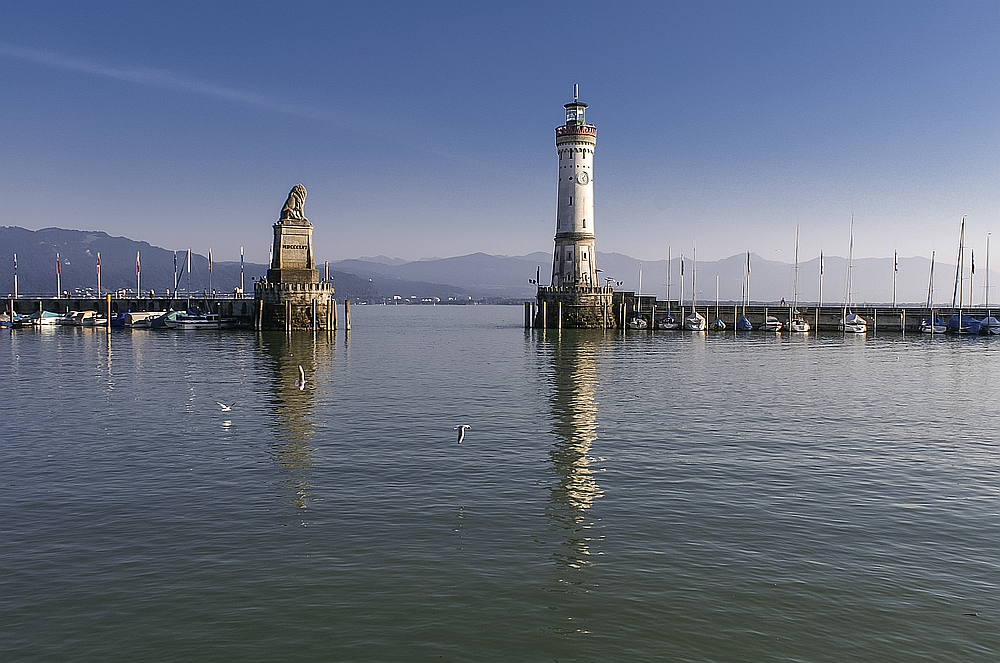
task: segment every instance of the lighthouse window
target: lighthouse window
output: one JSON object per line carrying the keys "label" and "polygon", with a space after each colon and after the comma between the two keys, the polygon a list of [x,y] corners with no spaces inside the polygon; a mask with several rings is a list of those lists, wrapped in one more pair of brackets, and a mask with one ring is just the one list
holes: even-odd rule
{"label": "lighthouse window", "polygon": [[584,261],[588,260],[587,259],[587,255],[586,251],[582,251],[581,254],[581,259]]}
{"label": "lighthouse window", "polygon": [[568,200],[568,205],[571,206],[573,205],[573,198],[571,195]]}
{"label": "lighthouse window", "polygon": [[586,219],[583,219],[583,228],[584,228],[588,227],[586,225]]}

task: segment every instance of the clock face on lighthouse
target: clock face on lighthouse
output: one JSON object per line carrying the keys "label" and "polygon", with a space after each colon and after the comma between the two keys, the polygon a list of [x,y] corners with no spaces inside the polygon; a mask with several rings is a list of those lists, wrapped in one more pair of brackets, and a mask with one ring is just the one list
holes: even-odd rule
{"label": "clock face on lighthouse", "polygon": [[588,172],[582,171],[577,174],[576,180],[579,184],[584,185],[588,183],[589,179]]}

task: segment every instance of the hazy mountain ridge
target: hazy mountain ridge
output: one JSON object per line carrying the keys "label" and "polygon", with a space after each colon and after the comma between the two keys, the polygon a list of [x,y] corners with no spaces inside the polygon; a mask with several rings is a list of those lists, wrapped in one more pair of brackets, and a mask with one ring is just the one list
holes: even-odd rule
{"label": "hazy mountain ridge", "polygon": [[[96,254],[102,253],[102,284],[105,290],[135,289],[135,253],[141,251],[142,289],[162,292],[173,285],[173,251],[102,232],[50,228],[34,231],[16,227],[0,227],[0,293],[13,291],[12,253],[18,253],[20,294],[52,296],[55,292],[55,256],[60,253],[63,289],[96,288]],[[540,251],[521,256],[498,256],[480,252],[461,256],[413,261],[380,256],[330,262],[337,297],[377,301],[399,298],[484,299],[533,299],[536,287],[530,283],[539,271],[542,285],[550,283],[551,255]],[[719,276],[719,296],[722,301],[739,301],[742,297],[747,255],[739,254],[720,260],[695,263],[685,256],[684,300],[690,301],[693,276],[698,303],[715,302],[715,283]],[[666,296],[666,260],[642,261],[620,253],[597,253],[601,277],[623,282],[619,289],[637,290],[640,263],[643,271],[642,292]],[[852,300],[856,303],[888,304],[892,300],[893,258],[856,258],[853,270]],[[753,301],[770,302],[792,299],[793,265],[751,254],[750,296]],[[930,260],[924,257],[899,258],[896,303],[922,304],[926,301]],[[834,304],[844,301],[847,260],[841,256],[824,257],[823,303]],[[800,262],[798,277],[799,302],[812,303],[819,299],[819,257]],[[239,262],[215,261],[211,285],[220,293],[232,292],[239,284]],[[950,304],[954,290],[955,266],[939,262],[935,266],[935,303]],[[191,290],[198,293],[209,288],[208,257],[192,253]],[[678,300],[681,292],[680,256],[671,260],[671,297]],[[245,263],[245,284],[248,292],[253,288],[252,278],[263,276],[268,266],[257,263]],[[985,279],[982,268],[974,277],[975,303],[983,304]],[[177,251],[178,268],[186,267],[186,249]],[[991,271],[991,300],[995,299],[996,273]],[[965,282],[965,303],[969,303],[969,268]],[[187,288],[187,273],[180,278],[181,289]]]}

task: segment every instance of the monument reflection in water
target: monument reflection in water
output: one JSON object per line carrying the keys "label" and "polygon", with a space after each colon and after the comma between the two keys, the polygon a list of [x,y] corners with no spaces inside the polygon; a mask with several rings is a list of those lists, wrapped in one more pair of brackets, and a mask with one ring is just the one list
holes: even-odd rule
{"label": "monument reflection in water", "polygon": [[[335,339],[326,333],[314,334],[298,333],[262,332],[257,335],[257,345],[267,363],[272,381],[270,406],[276,430],[273,452],[282,478],[283,490],[291,505],[305,510],[313,498],[311,492],[311,473],[313,464],[317,373],[322,380],[323,368],[331,366],[334,357]],[[307,378],[304,389],[297,386],[300,364]]]}
{"label": "monument reflection in water", "polygon": [[564,551],[553,554],[557,565],[578,568],[590,565],[590,549],[592,522],[588,512],[595,500],[603,496],[592,467],[591,448],[597,438],[597,354],[605,340],[604,333],[585,330],[564,330],[556,333],[543,331],[539,348],[551,352],[552,369],[552,390],[550,398],[553,428],[556,440],[549,454],[558,479],[551,491],[548,512],[565,537]]}

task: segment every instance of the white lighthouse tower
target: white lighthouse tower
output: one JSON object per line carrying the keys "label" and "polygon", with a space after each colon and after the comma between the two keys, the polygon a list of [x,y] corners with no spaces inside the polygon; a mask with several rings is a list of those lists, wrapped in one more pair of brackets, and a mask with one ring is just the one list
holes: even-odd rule
{"label": "white lighthouse tower", "polygon": [[552,276],[552,285],[556,287],[580,287],[587,288],[599,286],[596,269],[594,201],[594,157],[597,134],[596,127],[586,121],[587,104],[578,100],[578,86],[574,85],[574,102],[565,105],[566,119],[565,124],[556,128],[556,147],[559,160],[557,219]]}
{"label": "white lighthouse tower", "polygon": [[564,106],[566,115],[565,124],[555,129],[558,160],[557,215],[551,286],[538,286],[536,327],[614,327],[617,317],[612,314],[613,292],[609,286],[600,286],[596,261],[594,197],[594,157],[598,130],[586,120],[587,104],[579,101],[578,86],[574,86],[574,101]]}

